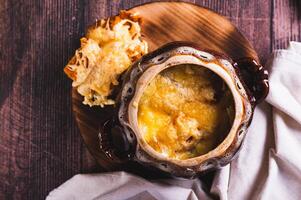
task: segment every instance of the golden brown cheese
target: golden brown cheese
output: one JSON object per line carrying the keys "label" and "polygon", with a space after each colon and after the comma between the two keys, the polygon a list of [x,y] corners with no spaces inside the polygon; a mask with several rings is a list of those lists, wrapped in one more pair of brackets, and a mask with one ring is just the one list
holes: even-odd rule
{"label": "golden brown cheese", "polygon": [[81,47],[76,51],[74,56],[67,65],[64,70],[67,75],[73,80],[72,86],[77,88],[77,90],[84,98],[83,103],[91,106],[98,105],[102,106],[107,105],[114,104],[113,100],[108,98],[112,90],[112,86],[118,85],[118,81],[119,75],[127,69],[135,61],[147,52],[147,43],[141,39],[141,32],[139,23],[141,22],[141,18],[135,14],[124,11],[122,11],[119,16],[109,19],[100,21],[96,26],[89,29],[87,35],[81,39]]}
{"label": "golden brown cheese", "polygon": [[189,65],[185,66],[181,65],[164,70],[152,80],[145,90],[139,102],[138,113],[138,124],[145,140],[152,148],[168,157],[179,159],[185,159],[204,154],[211,150],[216,146],[229,130],[233,121],[234,109],[232,95],[221,79],[207,69]]}

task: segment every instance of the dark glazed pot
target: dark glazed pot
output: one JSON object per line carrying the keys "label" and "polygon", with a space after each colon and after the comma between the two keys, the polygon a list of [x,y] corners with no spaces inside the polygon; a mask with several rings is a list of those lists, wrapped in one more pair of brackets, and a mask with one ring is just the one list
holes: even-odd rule
{"label": "dark glazed pot", "polygon": [[[114,118],[104,124],[104,134],[100,134],[101,147],[111,159],[115,159],[120,161],[133,160],[138,162],[144,165],[151,166],[174,175],[189,178],[212,169],[216,169],[229,163],[238,151],[246,134],[251,121],[255,106],[265,98],[268,92],[268,76],[266,71],[256,61],[246,58],[235,62],[226,56],[213,51],[200,49],[197,45],[185,42],[174,42],[165,45],[155,51],[144,56],[129,69],[122,77],[123,84],[118,89],[117,103]],[[180,64],[192,64],[207,68],[211,70],[224,80],[232,93],[235,106],[235,117],[231,128],[227,136],[217,147],[206,154],[184,160],[179,160],[162,156],[148,145],[140,134],[137,121],[138,103],[145,87],[153,77],[165,69]]]}

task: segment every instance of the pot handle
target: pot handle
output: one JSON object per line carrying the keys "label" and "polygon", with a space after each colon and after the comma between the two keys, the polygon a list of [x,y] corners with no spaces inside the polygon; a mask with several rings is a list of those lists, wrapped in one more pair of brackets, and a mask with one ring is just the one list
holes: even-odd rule
{"label": "pot handle", "polygon": [[133,150],[133,146],[128,140],[125,134],[120,125],[116,123],[114,119],[112,119],[105,122],[100,130],[99,137],[100,143],[100,147],[109,159],[119,162],[126,162],[131,159],[133,155],[132,150]]}
{"label": "pot handle", "polygon": [[237,60],[233,65],[236,70],[240,76],[242,80],[247,87],[251,102],[256,105],[263,101],[267,95],[269,91],[268,74],[267,70],[263,69],[265,68],[255,60],[252,58],[244,58]]}

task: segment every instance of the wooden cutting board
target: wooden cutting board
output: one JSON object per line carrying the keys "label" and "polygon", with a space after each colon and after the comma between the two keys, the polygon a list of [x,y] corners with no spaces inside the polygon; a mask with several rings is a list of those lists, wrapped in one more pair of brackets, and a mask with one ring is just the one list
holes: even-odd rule
{"label": "wooden cutting board", "polygon": [[[226,54],[234,60],[245,57],[250,57],[258,61],[258,57],[252,46],[233,24],[224,17],[210,10],[193,4],[181,2],[157,2],[145,4],[133,8],[129,11],[138,12],[143,19],[142,30],[142,35],[149,45],[149,50],[152,51],[166,43],[174,41],[189,41],[197,43],[203,48],[215,50]],[[82,99],[75,89],[72,90],[72,101],[74,114],[83,139],[91,153],[102,167],[106,170],[115,170],[123,167],[107,159],[104,153],[100,150],[98,137],[99,131],[99,124],[109,118],[112,111],[110,107],[102,109],[98,107],[91,108],[82,104]],[[140,168],[139,166],[131,164],[127,166],[128,170]]]}

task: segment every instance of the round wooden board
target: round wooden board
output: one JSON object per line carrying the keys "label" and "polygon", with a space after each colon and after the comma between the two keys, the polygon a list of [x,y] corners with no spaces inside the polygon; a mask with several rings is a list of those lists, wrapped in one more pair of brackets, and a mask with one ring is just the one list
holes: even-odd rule
{"label": "round wooden board", "polygon": [[[149,51],[152,51],[166,43],[174,41],[189,41],[197,43],[203,48],[215,50],[219,52],[224,53],[229,56],[234,60],[246,57],[250,57],[258,61],[256,52],[248,41],[238,30],[233,24],[224,17],[208,9],[192,4],[181,2],[156,2],[146,4],[132,8],[129,11],[138,12],[143,19],[142,30],[143,37],[149,43]],[[106,170],[113,170],[120,169],[119,165],[109,160],[101,150],[99,146],[98,133],[99,135],[99,125],[110,117],[112,111],[110,107],[102,109],[99,107],[89,107],[82,104],[82,99],[74,88],[72,91],[72,102],[76,120],[83,139],[91,153],[102,167]],[[135,166],[131,168],[137,168]]]}

